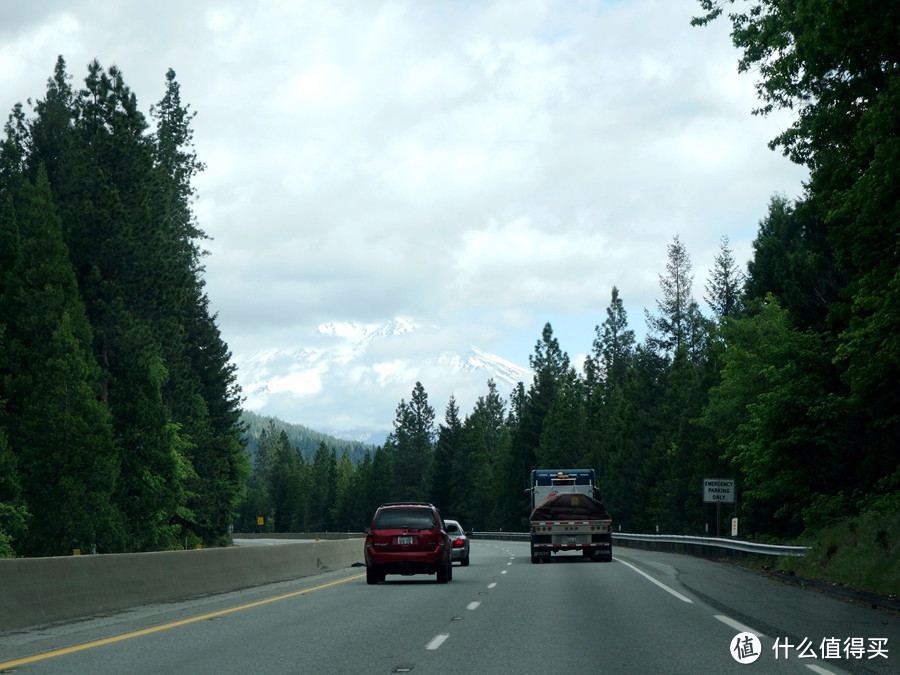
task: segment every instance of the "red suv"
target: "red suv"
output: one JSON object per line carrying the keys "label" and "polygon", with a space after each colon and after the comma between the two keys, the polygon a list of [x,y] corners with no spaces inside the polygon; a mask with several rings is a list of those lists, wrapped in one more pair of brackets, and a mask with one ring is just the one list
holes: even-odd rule
{"label": "red suv", "polygon": [[418,502],[385,503],[376,510],[365,543],[365,558],[368,584],[376,584],[384,580],[386,574],[412,575],[417,574],[436,574],[437,583],[447,583],[452,579],[451,542],[440,513],[432,504]]}

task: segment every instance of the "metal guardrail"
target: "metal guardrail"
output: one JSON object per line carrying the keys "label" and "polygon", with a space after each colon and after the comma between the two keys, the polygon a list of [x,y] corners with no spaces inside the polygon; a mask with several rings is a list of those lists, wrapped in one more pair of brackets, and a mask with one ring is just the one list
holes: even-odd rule
{"label": "metal guardrail", "polygon": [[[754,555],[803,557],[808,547],[766,544],[736,539],[682,535],[662,535],[612,532],[613,544],[621,546],[687,553],[706,556],[747,554]],[[318,537],[324,539],[340,539],[364,537],[365,533],[256,533],[234,534],[234,538],[282,538],[289,539]],[[473,539],[514,540],[528,541],[531,535],[526,532],[504,532],[471,532]]]}
{"label": "metal guardrail", "polygon": [[613,533],[613,541],[649,542],[656,544],[666,544],[676,548],[701,547],[709,547],[758,555],[803,557],[808,547],[766,544],[735,539],[681,535],[659,535],[624,533]]}
{"label": "metal guardrail", "polygon": [[[714,555],[713,548],[730,555],[741,553],[757,555],[803,557],[808,547],[766,544],[734,539],[680,535],[662,535],[627,533],[617,533],[613,532],[613,544],[658,550],[665,550],[704,555]],[[473,538],[505,540],[529,540],[530,533],[498,532],[472,532]]]}

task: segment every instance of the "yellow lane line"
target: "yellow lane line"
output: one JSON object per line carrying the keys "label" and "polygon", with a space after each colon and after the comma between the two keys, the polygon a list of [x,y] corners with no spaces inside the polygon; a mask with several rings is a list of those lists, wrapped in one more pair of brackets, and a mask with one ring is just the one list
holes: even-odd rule
{"label": "yellow lane line", "polygon": [[69,647],[32,656],[3,663],[0,663],[0,671],[5,669],[113,643],[162,631],[252,608],[278,601],[306,594],[350,581],[362,578],[364,574],[358,574],[347,578],[313,587],[223,610],[165,624],[116,636]]}

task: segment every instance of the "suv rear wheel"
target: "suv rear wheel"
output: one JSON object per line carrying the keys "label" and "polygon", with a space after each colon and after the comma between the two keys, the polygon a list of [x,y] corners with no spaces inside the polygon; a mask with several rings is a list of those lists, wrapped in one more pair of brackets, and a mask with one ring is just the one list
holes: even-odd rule
{"label": "suv rear wheel", "polygon": [[449,582],[452,578],[452,564],[448,562],[446,566],[439,567],[437,571],[437,583],[441,584],[445,584]]}
{"label": "suv rear wheel", "polygon": [[385,575],[379,572],[371,567],[367,567],[366,574],[367,584],[372,585],[377,584],[385,580]]}

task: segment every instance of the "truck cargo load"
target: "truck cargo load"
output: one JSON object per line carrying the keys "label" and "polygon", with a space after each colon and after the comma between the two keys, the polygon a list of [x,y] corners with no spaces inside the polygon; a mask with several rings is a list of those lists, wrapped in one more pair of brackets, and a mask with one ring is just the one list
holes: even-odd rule
{"label": "truck cargo load", "polygon": [[610,518],[602,503],[587,495],[575,493],[558,493],[547,498],[533,510],[530,517],[530,521],[565,520],[585,520],[606,519]]}

